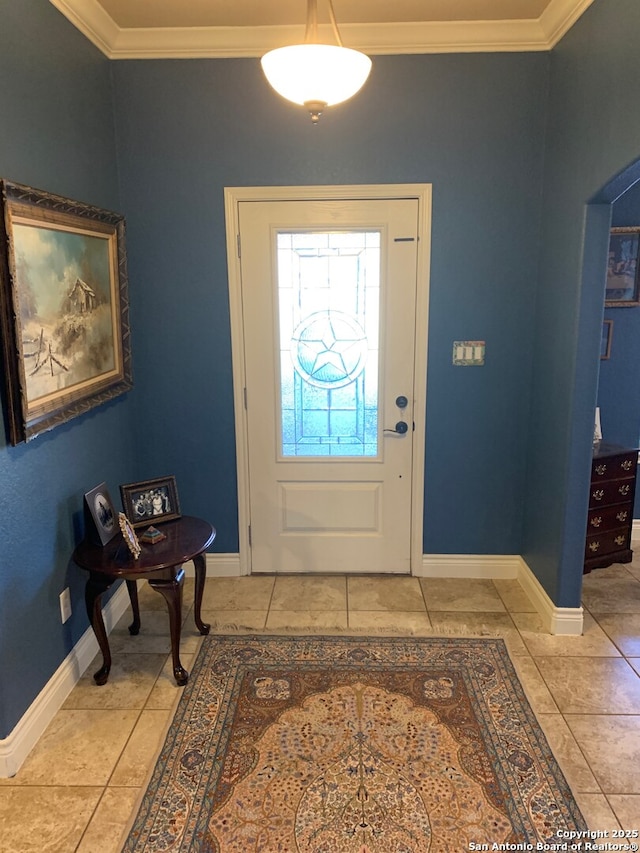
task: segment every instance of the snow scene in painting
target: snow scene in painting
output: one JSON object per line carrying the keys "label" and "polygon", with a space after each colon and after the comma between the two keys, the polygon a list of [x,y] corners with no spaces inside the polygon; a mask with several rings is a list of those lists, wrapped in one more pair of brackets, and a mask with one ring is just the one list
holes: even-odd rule
{"label": "snow scene in painting", "polygon": [[109,246],[106,238],[70,232],[49,226],[42,227],[14,223],[14,254],[28,404],[47,396],[91,380],[114,369],[115,361],[113,334],[112,301],[109,278]]}

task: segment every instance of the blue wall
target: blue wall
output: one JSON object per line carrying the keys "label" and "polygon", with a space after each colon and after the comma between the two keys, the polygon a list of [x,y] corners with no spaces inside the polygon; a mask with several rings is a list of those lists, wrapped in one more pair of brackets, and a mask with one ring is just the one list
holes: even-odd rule
{"label": "blue wall", "polygon": [[635,0],[596,0],[552,52],[548,125],[545,167],[542,247],[537,310],[531,419],[537,426],[530,432],[523,555],[557,606],[576,606],[580,599],[594,416],[596,401],[611,201],[632,182],[618,186],[614,178],[640,157],[640,117],[635,90],[630,92],[627,82],[640,79],[640,53],[637,48],[637,34],[640,30],[640,4]]}
{"label": "blue wall", "polygon": [[[133,296],[133,326],[140,342],[136,351],[136,421],[145,425],[140,454],[145,474],[174,472],[190,511],[211,518],[218,528],[217,548],[232,552],[238,549],[233,405],[223,193],[224,186],[422,182],[434,184],[427,419],[424,548],[429,553],[519,553],[520,549],[532,336],[531,318],[534,311],[548,55],[498,55],[375,57],[370,81],[353,101],[328,111],[314,127],[304,112],[283,101],[267,87],[257,60],[171,61],[124,61],[113,65],[123,203],[128,222],[130,271],[148,286]],[[452,367],[452,342],[461,339],[487,340],[485,368]]]}
{"label": "blue wall", "polygon": [[[125,396],[28,443],[9,447],[5,426],[0,433],[0,739],[6,737],[86,629],[83,573],[68,562],[80,534],[83,493],[105,479],[116,498],[118,484],[132,476],[132,455],[129,402]],[[40,0],[0,0],[0,165],[2,177],[117,211],[120,207],[109,64],[48,2]],[[73,618],[61,625],[58,596],[68,584],[72,590]],[[6,417],[6,399],[2,388],[2,409]]]}

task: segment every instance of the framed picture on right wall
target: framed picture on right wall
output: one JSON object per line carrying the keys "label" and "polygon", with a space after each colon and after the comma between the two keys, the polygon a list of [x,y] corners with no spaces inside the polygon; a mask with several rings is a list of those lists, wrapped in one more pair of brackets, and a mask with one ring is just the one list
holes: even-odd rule
{"label": "framed picture on right wall", "polygon": [[605,298],[605,306],[610,307],[630,307],[640,305],[639,272],[640,226],[632,227],[619,227],[611,228],[609,246]]}
{"label": "framed picture on right wall", "polygon": [[601,360],[606,360],[610,358],[612,341],[613,325],[613,320],[604,320],[602,329],[601,348],[600,356]]}

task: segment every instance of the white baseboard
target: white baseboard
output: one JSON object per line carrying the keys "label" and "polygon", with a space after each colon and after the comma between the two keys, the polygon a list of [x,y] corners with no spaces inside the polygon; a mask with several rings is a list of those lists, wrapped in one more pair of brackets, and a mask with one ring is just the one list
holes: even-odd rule
{"label": "white baseboard", "polygon": [[521,557],[514,555],[445,555],[424,554],[422,564],[413,575],[425,577],[450,578],[463,578],[514,579],[518,577],[520,571]]}
{"label": "white baseboard", "polygon": [[[89,627],[33,702],[7,738],[0,740],[0,778],[8,778],[15,775],[26,758],[71,691],[99,651],[99,647],[92,628]],[[108,635],[129,604],[129,599],[126,586],[123,582],[103,608],[103,617]]]}
{"label": "white baseboard", "polygon": [[550,634],[561,635],[581,635],[583,631],[583,607],[574,608],[556,607],[523,558],[518,555],[437,555],[424,554],[421,568],[415,574],[422,577],[453,578],[517,579],[542,619],[545,628]]}
{"label": "white baseboard", "polygon": [[544,625],[551,635],[580,636],[583,632],[584,611],[582,607],[571,608],[567,607],[557,607],[552,601],[525,561],[521,557],[521,569],[518,576],[518,580],[542,619]]}
{"label": "white baseboard", "polygon": [[206,568],[208,576],[217,577],[237,577],[241,576],[240,554],[236,553],[226,553],[222,554],[212,553],[206,553]]}
{"label": "white baseboard", "polygon": [[[414,576],[423,577],[461,578],[512,579],[518,580],[542,619],[545,627],[551,634],[562,635],[581,635],[583,630],[583,607],[571,608],[556,607],[527,564],[520,555],[439,555],[425,554]],[[206,554],[207,577],[239,577],[241,573],[239,553],[215,554]],[[185,568],[186,575],[193,575],[193,566],[190,562]]]}
{"label": "white baseboard", "polygon": [[[206,575],[209,577],[237,577],[241,576],[240,561],[239,553],[228,553],[224,554],[210,553],[206,553]],[[193,577],[195,573],[193,562],[190,562],[183,565],[186,577]]]}
{"label": "white baseboard", "polygon": [[640,539],[640,519],[634,519],[632,525],[632,540]]}

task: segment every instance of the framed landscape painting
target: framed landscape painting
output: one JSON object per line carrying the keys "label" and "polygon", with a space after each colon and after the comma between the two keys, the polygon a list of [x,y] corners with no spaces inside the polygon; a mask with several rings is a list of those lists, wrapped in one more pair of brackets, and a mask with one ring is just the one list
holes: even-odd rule
{"label": "framed landscape painting", "polygon": [[132,383],[124,218],[117,214],[41,191],[2,180],[2,219],[0,225],[0,311],[7,392],[10,439],[14,445],[45,432],[131,389]]}

